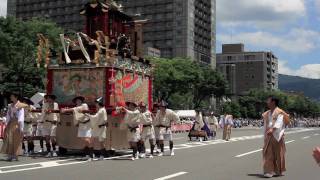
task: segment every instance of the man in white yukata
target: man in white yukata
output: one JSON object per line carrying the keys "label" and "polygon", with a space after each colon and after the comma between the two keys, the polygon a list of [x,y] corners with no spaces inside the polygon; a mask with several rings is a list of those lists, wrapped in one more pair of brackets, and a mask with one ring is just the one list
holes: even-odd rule
{"label": "man in white yukata", "polygon": [[124,121],[127,126],[128,133],[128,140],[129,144],[133,151],[132,150],[132,155],[131,160],[134,160],[139,159],[138,152],[138,142],[139,142],[141,138],[140,129],[140,122],[142,118],[142,114],[141,113],[137,108],[137,104],[133,102],[126,102],[127,108],[125,108],[123,107],[122,109],[125,113]]}
{"label": "man in white yukata", "polygon": [[[55,111],[59,111],[59,107],[57,102],[55,102],[56,97],[55,95],[51,95],[49,94],[44,97],[46,100],[42,108],[42,120],[43,124],[42,135],[44,136],[46,143],[47,150],[48,152],[47,157],[51,157],[51,156],[55,157],[57,156],[56,149],[56,130],[57,126],[60,121],[60,114]],[[51,152],[51,148],[52,146],[52,150]]]}
{"label": "man in white yukata", "polygon": [[148,140],[149,140],[151,153],[150,151],[150,153],[149,158],[153,158],[155,145],[154,144],[155,134],[153,125],[153,121],[152,114],[147,108],[145,103],[141,102],[139,105],[139,109],[142,114],[141,117],[141,123],[143,126],[142,132],[141,135],[141,141],[140,141],[142,148],[143,153],[139,156],[143,158],[145,157],[145,141]]}
{"label": "man in white yukata", "polygon": [[91,126],[89,117],[84,114],[86,111],[90,111],[88,105],[84,102],[85,100],[86,99],[82,96],[76,96],[72,101],[76,106],[76,107],[69,109],[67,108],[62,110],[63,113],[73,113],[74,120],[76,125],[78,128],[78,132],[77,136],[82,139],[84,143],[84,147],[83,151],[86,155],[86,160],[91,161],[93,157],[93,149],[91,141],[91,135],[92,137],[91,130]]}
{"label": "man in white yukata", "polygon": [[167,103],[163,101],[159,104],[159,109],[160,109],[157,113],[155,120],[155,126],[159,128],[159,133],[157,139],[159,140],[159,144],[161,149],[161,152],[157,155],[159,156],[163,156],[164,150],[164,141],[169,141],[170,152],[170,156],[174,156],[173,143],[172,133],[171,126],[172,124],[180,122],[178,115],[173,111],[169,109],[167,109]]}
{"label": "man in white yukata", "polygon": [[32,154],[33,154],[34,150],[33,133],[34,135],[33,123],[34,125],[35,117],[36,113],[31,112],[36,109],[33,105],[34,104],[29,98],[25,97],[22,99],[22,103],[26,104],[26,106],[22,108],[24,108],[25,115],[24,126],[24,138],[26,139],[27,143],[27,148],[26,148],[23,140],[22,144],[22,148],[24,152],[24,155],[28,156]]}
{"label": "man in white yukata", "polygon": [[276,176],[282,176],[286,170],[285,161],[285,154],[286,150],[284,138],[285,126],[290,123],[289,116],[286,112],[279,108],[279,99],[272,97],[268,97],[267,103],[269,110],[265,112],[262,116],[264,120],[264,136],[263,159],[263,165],[264,175],[267,179]]}
{"label": "man in white yukata", "polygon": [[105,108],[104,103],[103,97],[100,97],[95,101],[97,112],[95,115],[86,114],[87,117],[89,117],[91,125],[92,131],[91,129],[92,141],[94,148],[94,154],[98,157],[99,155],[99,159],[97,160],[103,160],[104,158],[103,154],[105,150],[106,133],[107,127],[106,129],[107,123],[107,112]]}

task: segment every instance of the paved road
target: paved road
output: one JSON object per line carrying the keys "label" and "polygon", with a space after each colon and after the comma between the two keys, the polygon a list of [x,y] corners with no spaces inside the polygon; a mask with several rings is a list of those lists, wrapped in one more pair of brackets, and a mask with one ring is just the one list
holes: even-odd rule
{"label": "paved road", "polygon": [[[184,180],[248,180],[261,178],[261,151],[262,141],[261,130],[255,129],[239,129],[233,131],[233,138],[230,142],[226,142],[219,139],[207,142],[188,142],[185,134],[177,134],[175,137],[176,145],[176,156],[172,157],[167,156],[150,159],[142,159],[135,161],[129,161],[126,156],[106,159],[105,161],[86,162],[80,161],[76,158],[72,157],[65,159],[27,158],[20,158],[20,161],[11,163],[0,161],[0,180],[17,180],[21,179],[26,180],[42,179],[51,180],[64,180],[68,179],[85,180],[105,179],[116,180],[163,180],[167,179]],[[281,180],[318,180],[320,172],[311,155],[312,150],[315,146],[319,145],[320,129],[295,129],[290,131],[286,134],[287,150],[287,171],[283,177],[274,178]]]}

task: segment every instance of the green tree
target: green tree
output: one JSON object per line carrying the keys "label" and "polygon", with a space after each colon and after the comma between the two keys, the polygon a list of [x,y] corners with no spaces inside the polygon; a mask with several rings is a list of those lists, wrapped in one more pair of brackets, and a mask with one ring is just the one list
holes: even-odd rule
{"label": "green tree", "polygon": [[[266,104],[266,100],[269,96],[273,96],[277,97],[280,101],[280,108],[281,108],[293,115],[299,116],[303,116],[307,117],[319,115],[319,103],[312,101],[306,97],[301,95],[289,94],[284,92],[278,91],[273,91],[255,90],[257,89],[249,91],[248,95],[239,98],[239,102],[241,111],[242,113],[244,108],[248,110],[247,114],[249,118],[260,118],[263,111],[267,110]],[[243,118],[244,116],[243,112],[242,114]]]}
{"label": "green tree", "polygon": [[194,99],[193,101],[195,105],[195,109],[201,107],[201,104],[204,100],[209,99],[212,97],[220,98],[226,94],[227,92],[227,84],[223,77],[216,71],[210,68],[206,67],[202,67],[200,70],[197,79],[199,80],[194,81],[192,86],[193,88],[194,95]]}
{"label": "green tree", "polygon": [[224,104],[223,109],[223,113],[231,114],[232,115],[236,118],[241,117],[240,106],[238,102],[234,101],[230,102],[228,102]]}
{"label": "green tree", "polygon": [[10,17],[6,18],[0,18],[0,55],[1,53],[0,63],[4,65],[5,69],[3,73],[3,79],[0,85],[0,92],[8,92],[15,91],[20,93],[25,96],[31,96],[36,92],[44,89],[45,68],[36,68],[36,57],[38,41],[37,34],[42,33],[49,39],[51,48],[54,52],[60,50],[59,41],[59,34],[64,32],[62,29],[56,26],[56,24],[42,20],[34,19],[27,21],[23,21]]}
{"label": "green tree", "polygon": [[226,92],[227,87],[226,82],[222,76],[217,72],[207,67],[202,66],[198,63],[184,58],[167,59],[159,58],[150,58],[152,62],[155,66],[154,77],[154,92],[155,98],[160,99],[164,99],[170,102],[171,106],[177,108],[190,108],[190,109],[206,107],[207,109],[211,97],[222,97]]}

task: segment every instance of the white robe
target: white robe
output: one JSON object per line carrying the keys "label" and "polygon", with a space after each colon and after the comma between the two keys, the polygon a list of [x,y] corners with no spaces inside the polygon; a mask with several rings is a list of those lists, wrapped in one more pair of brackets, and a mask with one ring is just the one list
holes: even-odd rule
{"label": "white robe", "polygon": [[35,120],[35,113],[33,113],[30,111],[37,109],[34,106],[30,105],[28,107],[24,108],[25,116],[24,133],[25,136],[32,136],[33,130],[33,123]]}
{"label": "white robe", "polygon": [[128,110],[126,110],[126,114],[124,118],[125,123],[127,126],[128,132],[127,136],[128,142],[138,142],[140,139],[141,138],[140,133],[140,129],[139,125],[141,124],[142,115],[139,110],[132,111]]}
{"label": "white robe", "polygon": [[[272,115],[270,112],[269,117],[268,129],[269,128],[273,128],[271,127],[275,128],[273,132],[273,137],[279,142],[284,134],[285,130],[285,126],[283,122],[283,116],[282,114],[278,115],[277,120],[275,122],[274,126],[272,126]],[[265,132],[266,132],[265,128],[264,131]]]}
{"label": "white robe", "polygon": [[57,125],[53,125],[51,122],[47,122],[45,121],[59,122],[60,118],[60,115],[57,113],[46,113],[47,110],[59,110],[59,108],[58,103],[54,102],[53,105],[51,105],[48,103],[44,103],[43,108],[42,106],[42,111],[41,120],[43,123],[43,128],[50,129],[53,127],[51,126],[55,126]]}
{"label": "white robe", "polygon": [[81,122],[85,122],[89,120],[89,118],[84,115],[81,111],[85,111],[89,110],[89,108],[87,104],[84,103],[79,106],[72,108],[73,109],[73,113],[75,124],[79,124],[79,129],[87,130],[91,128],[90,123],[86,123],[86,124],[81,123]]}
{"label": "white robe", "polygon": [[227,116],[223,116],[220,120],[219,124],[222,129],[223,127],[224,129],[225,125],[229,125],[233,126],[233,117],[230,115],[225,115]]}
{"label": "white robe", "polygon": [[124,118],[124,120],[127,125],[127,126],[132,127],[136,127],[140,125],[140,122],[142,115],[139,110],[132,111],[128,110],[127,109],[126,114]]}
{"label": "white robe", "polygon": [[92,137],[100,138],[99,139],[99,141],[102,142],[106,139],[106,126],[100,127],[98,126],[104,124],[107,122],[107,113],[105,108],[103,107],[102,109],[101,107],[95,115],[89,115],[90,120],[92,129]]}
{"label": "white robe", "polygon": [[141,135],[144,141],[146,138],[153,139],[155,138],[155,134],[153,125],[153,121],[152,114],[151,112],[147,110],[146,112],[142,113],[141,124],[144,125],[151,125],[148,127],[143,127]]}
{"label": "white robe", "polygon": [[155,125],[160,125],[170,127],[172,123],[176,123],[180,122],[179,116],[173,111],[169,109],[166,109],[165,113],[163,113],[160,111],[158,111],[155,119]]}
{"label": "white robe", "polygon": [[203,118],[201,113],[200,113],[196,116],[194,130],[199,131],[203,128],[204,124]]}
{"label": "white robe", "polygon": [[[83,114],[85,113],[80,112],[82,111],[89,110],[89,108],[87,104],[84,103],[81,105],[73,108],[74,121],[75,121],[74,123],[79,125],[78,132],[78,137],[91,137],[91,123],[86,121],[91,120]],[[87,123],[82,123],[85,122]]]}
{"label": "white robe", "polygon": [[[24,126],[24,120],[25,118],[24,113],[24,109],[22,108],[17,108],[16,105],[9,104],[8,109],[5,121],[6,126],[8,125],[11,120],[17,119],[18,121],[19,127],[21,131],[22,132],[23,132]],[[20,103],[19,101],[17,104]]]}

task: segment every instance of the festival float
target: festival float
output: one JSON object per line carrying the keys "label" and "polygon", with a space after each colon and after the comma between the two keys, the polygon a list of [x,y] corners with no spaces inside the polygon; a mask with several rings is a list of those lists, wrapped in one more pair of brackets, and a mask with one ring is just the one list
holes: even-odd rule
{"label": "festival float", "polygon": [[[143,44],[142,28],[145,21],[134,21],[133,18],[125,14],[121,11],[121,7],[112,1],[108,1],[103,3],[97,1],[86,4],[80,14],[86,17],[86,21],[84,32],[79,32],[70,37],[61,33],[60,38],[63,49],[56,57],[51,57],[50,44],[43,34],[38,34],[39,39],[38,54],[37,62],[39,66],[43,64],[47,69],[46,93],[56,95],[59,108],[72,107],[72,99],[77,96],[84,96],[90,107],[90,111],[94,112],[94,102],[96,98],[103,97],[108,114],[108,121],[106,145],[107,150],[129,149],[127,141],[127,130],[119,127],[121,127],[123,116],[116,113],[116,107],[125,105],[125,101],[140,102],[144,102],[150,109],[152,104],[152,66],[149,61],[143,58]],[[83,142],[77,137],[77,127],[72,114],[65,114],[60,113],[60,119],[61,123],[57,129],[57,142],[62,152],[68,149],[83,149]]]}

